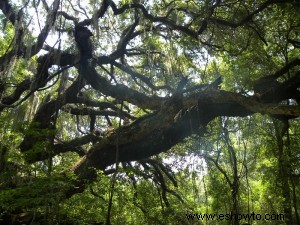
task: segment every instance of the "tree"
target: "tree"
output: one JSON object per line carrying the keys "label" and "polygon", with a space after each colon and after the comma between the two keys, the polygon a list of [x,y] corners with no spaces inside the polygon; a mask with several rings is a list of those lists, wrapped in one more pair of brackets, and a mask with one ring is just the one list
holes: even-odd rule
{"label": "tree", "polygon": [[[162,188],[161,194],[164,204],[169,205],[165,195],[170,192],[163,179],[172,177],[159,160],[154,162],[147,158],[170,150],[175,145],[194,135],[204,136],[211,122],[218,117],[246,117],[258,113],[270,116],[286,124],[300,116],[298,103],[300,98],[299,43],[299,1],[292,0],[238,1],[130,1],[117,1],[107,0],[84,3],[59,0],[49,1],[26,1],[22,6],[7,0],[1,0],[0,5],[3,30],[1,34],[0,65],[0,108],[3,133],[1,137],[1,174],[10,169],[17,156],[23,170],[27,168],[29,174],[21,174],[23,181],[3,182],[2,188],[17,196],[25,191],[20,188],[29,184],[35,187],[44,186],[35,195],[44,197],[41,203],[46,201],[50,209],[53,203],[48,194],[57,193],[57,201],[61,201],[85,190],[99,177],[99,170],[112,175],[112,190],[117,172],[121,169],[135,168],[128,162],[137,161],[145,172],[139,176],[146,178],[151,166],[155,182]],[[235,157],[234,150],[227,137],[231,157]],[[24,208],[15,206],[15,213],[24,213]],[[33,181],[30,172],[34,164],[36,171]],[[41,184],[51,181],[54,186],[48,188]],[[238,172],[234,171],[234,182],[238,183]],[[233,162],[233,171],[237,169],[237,162]],[[65,157],[71,158],[64,165]],[[283,171],[280,176],[285,176],[287,172]],[[15,164],[15,170],[21,169]],[[238,196],[233,196],[234,202]]]}

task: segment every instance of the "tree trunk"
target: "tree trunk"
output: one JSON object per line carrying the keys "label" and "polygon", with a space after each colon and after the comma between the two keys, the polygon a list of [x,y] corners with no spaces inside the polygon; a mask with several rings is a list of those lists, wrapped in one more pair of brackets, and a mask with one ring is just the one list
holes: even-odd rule
{"label": "tree trunk", "polygon": [[293,221],[291,198],[290,194],[289,175],[288,171],[289,165],[288,167],[289,162],[287,160],[287,155],[285,154],[284,147],[283,137],[286,133],[288,129],[288,125],[285,121],[282,128],[279,126],[283,125],[277,121],[273,120],[275,129],[275,133],[277,142],[278,154],[278,177],[280,184],[283,200],[282,208],[283,208],[285,216],[285,222],[287,225],[294,224]]}

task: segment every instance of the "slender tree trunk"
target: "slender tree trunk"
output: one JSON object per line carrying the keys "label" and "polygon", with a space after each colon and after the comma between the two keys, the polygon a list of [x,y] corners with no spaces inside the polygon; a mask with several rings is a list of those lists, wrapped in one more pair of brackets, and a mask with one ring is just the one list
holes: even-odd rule
{"label": "slender tree trunk", "polygon": [[[300,220],[298,211],[297,202],[297,195],[295,182],[291,176],[289,176],[290,178],[290,182],[292,189],[292,195],[293,207],[295,212],[295,216],[296,224],[300,224]],[[290,160],[292,157],[292,151],[290,143],[290,139],[289,130],[287,130],[287,146],[288,156]],[[290,166],[292,165],[289,165],[289,174],[290,174],[292,170]]]}
{"label": "slender tree trunk", "polygon": [[232,207],[232,212],[234,215],[234,220],[232,222],[233,225],[239,225],[239,220],[237,219],[238,211],[238,189],[239,189],[238,185],[234,180],[234,183],[232,189],[232,202],[233,200]]}
{"label": "slender tree trunk", "polygon": [[291,180],[292,187],[293,193],[293,204],[295,212],[296,220],[296,224],[300,224],[300,220],[298,210],[297,203],[297,199],[296,188],[295,184],[293,180]]}
{"label": "slender tree trunk", "polygon": [[225,140],[227,144],[228,150],[228,151],[230,158],[233,174],[233,181],[231,182],[232,198],[232,214],[235,216],[233,217],[234,219],[230,222],[234,225],[239,225],[239,222],[238,217],[237,219],[239,209],[238,208],[238,198],[239,184],[239,180],[237,163],[237,159],[235,151],[230,141],[229,133],[226,127],[225,126],[223,130],[225,135]]}
{"label": "slender tree trunk", "polygon": [[286,163],[283,157],[283,155],[281,151],[283,149],[279,149],[278,160],[279,177],[281,185],[282,193],[282,195],[284,199],[283,203],[283,207],[285,216],[285,220],[287,225],[293,224],[292,210],[291,205],[290,186],[288,180],[288,176],[285,163],[286,165]]}
{"label": "slender tree trunk", "polygon": [[278,154],[278,172],[279,170],[278,178],[280,183],[282,195],[283,199],[284,198],[282,207],[284,211],[286,224],[289,225],[294,224],[293,221],[293,217],[292,213],[290,189],[288,171],[288,162],[286,159],[286,155],[284,150],[284,146],[283,137],[286,133],[288,129],[288,124],[284,123],[283,127],[281,128],[280,124],[276,121],[272,121],[274,122],[275,132],[277,142]]}

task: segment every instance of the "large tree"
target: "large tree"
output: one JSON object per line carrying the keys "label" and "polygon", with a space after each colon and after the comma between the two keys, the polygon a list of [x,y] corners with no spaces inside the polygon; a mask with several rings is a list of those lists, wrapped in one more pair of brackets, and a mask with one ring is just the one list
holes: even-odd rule
{"label": "large tree", "polygon": [[[42,1],[24,1],[24,5],[14,1],[0,0],[2,24],[0,58],[0,110],[3,121],[11,114],[16,115],[9,126],[21,132],[17,147],[26,163],[31,164],[42,161],[50,175],[53,164],[59,164],[58,156],[74,152],[81,156],[77,163],[65,169],[65,176],[58,179],[72,183],[63,192],[61,199],[83,191],[91,182],[95,181],[99,170],[114,173],[110,165],[122,163],[123,167],[133,161],[143,162],[150,157],[167,151],[188,137],[194,135],[203,136],[207,131],[207,126],[218,117],[244,117],[259,113],[279,120],[286,124],[300,116],[300,95],[299,20],[299,0],[224,1],[220,0],[210,1],[119,1],[105,0],[74,3],[66,0]],[[13,165],[4,159],[13,145],[2,138],[1,149],[1,171]],[[21,186],[28,182],[26,178],[17,184]],[[61,191],[59,187],[49,191]],[[76,178],[67,176],[71,172]]]}

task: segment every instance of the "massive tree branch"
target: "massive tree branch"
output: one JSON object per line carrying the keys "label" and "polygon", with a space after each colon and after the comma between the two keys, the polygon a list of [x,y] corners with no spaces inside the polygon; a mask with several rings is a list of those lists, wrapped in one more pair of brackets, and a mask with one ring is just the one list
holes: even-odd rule
{"label": "massive tree branch", "polygon": [[256,101],[251,97],[246,97],[239,94],[216,90],[208,90],[198,93],[198,99],[194,95],[182,100],[184,104],[182,108],[178,110],[178,102],[166,101],[164,105],[169,105],[166,108],[162,106],[162,110],[158,112],[139,119],[127,126],[122,127],[107,134],[103,140],[94,145],[85,157],[73,168],[74,172],[78,175],[81,181],[86,179],[93,180],[96,176],[94,168],[103,170],[108,166],[115,163],[116,143],[117,134],[119,133],[119,162],[125,162],[143,159],[166,151],[189,135],[194,134],[203,135],[206,125],[215,118],[219,116],[245,116],[250,115],[256,112],[265,113],[272,115],[289,115],[300,116],[300,107],[290,106],[267,105]]}

